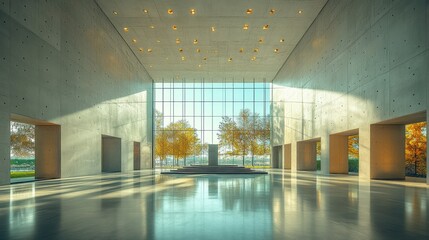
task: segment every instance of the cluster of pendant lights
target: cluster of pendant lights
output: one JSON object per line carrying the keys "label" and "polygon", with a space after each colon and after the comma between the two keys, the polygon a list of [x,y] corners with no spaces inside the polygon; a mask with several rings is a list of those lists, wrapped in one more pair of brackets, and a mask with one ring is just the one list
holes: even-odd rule
{"label": "cluster of pendant lights", "polygon": [[[196,14],[196,10],[194,9],[190,9],[189,11],[190,15],[194,15]],[[253,13],[253,9],[247,9],[245,13],[249,15]],[[264,31],[269,29],[269,25],[267,24],[261,27]],[[174,13],[173,9],[168,9],[167,12],[169,15],[173,15]],[[274,15],[276,11],[275,9],[270,9],[269,12],[270,15]],[[243,26],[243,30],[247,30],[249,29],[249,25],[248,24],[244,24]],[[213,25],[210,29],[213,33],[217,30],[216,29]],[[125,27],[123,28],[124,32],[129,32],[129,27]],[[256,53],[260,50],[258,48],[254,48],[252,52]],[[176,30],[178,29],[177,25],[173,25],[171,29]],[[194,39],[193,42],[194,45],[198,44],[198,39]],[[180,39],[176,37],[176,44],[180,44]],[[145,14],[147,14],[150,12],[146,9],[142,9]],[[152,52],[152,49],[148,47],[147,52],[150,53]],[[274,49],[274,53],[279,53],[279,49],[275,48],[277,49]],[[242,53],[244,52],[244,48],[240,48],[239,52]],[[137,43],[137,39],[132,39],[132,43]],[[253,61],[257,60],[255,56],[254,55],[251,59]],[[119,15],[117,11],[113,11],[114,16],[115,15]],[[263,43],[263,39],[259,39],[258,43]],[[145,50],[142,48],[138,48],[139,51],[142,52]],[[184,49],[180,48],[179,47],[179,52],[182,53]],[[196,50],[197,54],[201,51],[198,47]],[[228,62],[232,62],[232,57],[228,58]],[[298,10],[298,14],[302,14],[302,10]],[[279,40],[281,43],[285,41],[283,38]],[[156,27],[152,25],[151,24],[150,28],[153,29]],[[185,59],[184,55],[180,58],[185,61]],[[205,58],[204,56],[203,60],[207,60],[206,56]],[[159,39],[157,42],[160,43]],[[201,67],[201,64],[198,66]]]}

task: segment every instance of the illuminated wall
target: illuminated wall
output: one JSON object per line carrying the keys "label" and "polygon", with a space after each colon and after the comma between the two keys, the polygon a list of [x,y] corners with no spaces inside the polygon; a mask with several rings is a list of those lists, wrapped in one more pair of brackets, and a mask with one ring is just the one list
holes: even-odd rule
{"label": "illuminated wall", "polygon": [[[347,1],[331,0],[326,5],[284,65],[273,82],[273,121],[273,145],[292,144],[292,169],[296,169],[296,143],[303,140],[322,138],[322,172],[329,173],[329,135],[357,129],[360,136],[360,177],[370,177],[372,173],[371,166],[371,149],[371,125],[404,116],[416,114],[425,119],[428,105],[429,28],[428,1]],[[409,120],[398,121],[402,124]]]}
{"label": "illuminated wall", "polygon": [[152,80],[121,38],[102,12],[93,1],[0,1],[0,164],[0,185],[9,183],[9,123],[12,113],[29,119],[61,125],[61,177],[96,174],[101,172],[101,136],[106,135],[121,138],[122,150],[122,171],[133,170],[133,141],[142,143],[142,164],[145,169],[151,167],[151,118]]}

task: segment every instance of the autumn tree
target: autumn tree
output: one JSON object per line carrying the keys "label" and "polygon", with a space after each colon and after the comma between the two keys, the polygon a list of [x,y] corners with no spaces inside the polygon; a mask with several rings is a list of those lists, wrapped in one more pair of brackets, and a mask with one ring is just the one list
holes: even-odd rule
{"label": "autumn tree", "polygon": [[185,120],[179,120],[181,121],[170,123],[165,129],[167,141],[170,147],[168,153],[174,157],[177,161],[177,165],[179,159],[184,159],[184,165],[186,165],[186,157],[193,155],[198,155],[202,148],[198,145],[201,145],[200,139],[199,139],[195,128],[192,128],[189,123]]}
{"label": "autumn tree", "polygon": [[359,135],[350,135],[352,136],[348,136],[348,153],[350,158],[353,158],[358,159],[359,157]]}
{"label": "autumn tree", "polygon": [[255,155],[262,155],[269,152],[269,138],[270,124],[264,119],[260,118],[258,114],[252,114],[249,109],[243,109],[235,121],[229,117],[223,117],[219,127],[220,132],[218,136],[220,147],[225,148],[227,155],[242,155],[243,164],[246,155],[252,155],[252,166]]}
{"label": "autumn tree", "polygon": [[35,147],[35,126],[33,125],[16,122],[11,122],[10,128],[11,134],[10,132],[11,155],[15,157],[19,157],[24,158],[34,157],[35,151],[34,153]]}
{"label": "autumn tree", "polygon": [[405,144],[405,151],[406,167],[411,170],[415,174],[421,176],[426,176],[426,171],[427,165],[426,167],[427,143],[426,122],[417,123],[406,125]]}

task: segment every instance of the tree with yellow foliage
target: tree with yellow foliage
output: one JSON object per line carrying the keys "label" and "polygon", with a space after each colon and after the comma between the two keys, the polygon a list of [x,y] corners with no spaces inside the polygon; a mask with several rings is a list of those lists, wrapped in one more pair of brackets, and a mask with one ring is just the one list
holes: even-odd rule
{"label": "tree with yellow foliage", "polygon": [[415,175],[420,176],[426,176],[427,139],[426,126],[426,122],[417,123],[406,125],[405,144],[405,152],[406,168],[408,173],[411,172]]}
{"label": "tree with yellow foliage", "polygon": [[167,141],[170,147],[169,148],[168,155],[172,155],[174,159],[176,159],[178,165],[179,158],[184,160],[184,165],[186,165],[186,157],[193,155],[198,155],[202,148],[198,146],[201,145],[200,139],[197,137],[196,129],[191,127],[189,123],[185,120],[179,120],[181,121],[171,123],[167,126],[165,130]]}

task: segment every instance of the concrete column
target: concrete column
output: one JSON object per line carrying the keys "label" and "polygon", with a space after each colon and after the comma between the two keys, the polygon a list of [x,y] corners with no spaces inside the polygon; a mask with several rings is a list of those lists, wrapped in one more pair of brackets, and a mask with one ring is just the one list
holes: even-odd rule
{"label": "concrete column", "polygon": [[371,142],[371,129],[370,125],[366,125],[359,128],[359,178],[362,179],[369,180],[371,177],[371,146],[370,148]]}
{"label": "concrete column", "polygon": [[10,121],[8,115],[0,111],[0,185],[5,185],[10,184]]}
{"label": "concrete column", "polygon": [[120,138],[104,136],[102,138],[102,172],[120,172],[121,170],[121,140]]}
{"label": "concrete column", "polygon": [[36,179],[46,179],[61,178],[61,135],[60,126],[56,125],[36,125],[35,130],[35,175]]}
{"label": "concrete column", "polygon": [[208,158],[209,166],[218,166],[218,145],[216,144],[209,144],[208,147]]}
{"label": "concrete column", "polygon": [[371,178],[376,179],[405,179],[405,125],[371,125],[371,141],[370,145],[371,171]]}
{"label": "concrete column", "polygon": [[308,171],[315,171],[317,170],[316,159],[317,154],[316,149],[316,142],[310,141],[305,141],[301,142],[297,142],[297,170]]}
{"label": "concrete column", "polygon": [[283,168],[286,169],[291,169],[291,144],[285,144],[283,147],[284,154],[283,152],[284,161]]}
{"label": "concrete column", "polygon": [[329,148],[329,159],[330,161],[329,172],[333,174],[348,174],[348,136],[342,135],[331,135],[329,138],[330,145]]}

